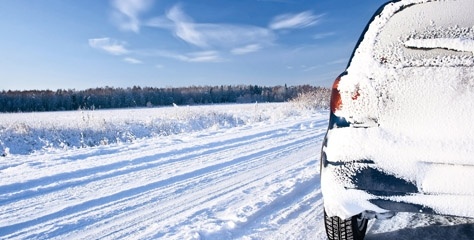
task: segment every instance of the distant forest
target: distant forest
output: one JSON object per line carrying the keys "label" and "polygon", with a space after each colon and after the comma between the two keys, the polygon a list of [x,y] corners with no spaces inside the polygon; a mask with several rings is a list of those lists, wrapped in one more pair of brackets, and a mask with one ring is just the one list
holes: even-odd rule
{"label": "distant forest", "polygon": [[128,88],[124,88],[102,87],[78,91],[74,90],[64,90],[60,89],[55,91],[49,90],[7,91],[4,90],[0,92],[0,112],[23,112],[46,111],[62,111],[84,109],[92,110],[97,109],[126,108],[163,106],[180,105],[212,104],[229,103],[272,102],[282,102],[290,100],[307,93],[327,95],[330,89],[308,85],[292,86],[282,86],[266,87],[254,85],[244,85],[226,86],[222,85],[220,86],[195,86],[175,88],[166,88],[140,87],[136,86]]}

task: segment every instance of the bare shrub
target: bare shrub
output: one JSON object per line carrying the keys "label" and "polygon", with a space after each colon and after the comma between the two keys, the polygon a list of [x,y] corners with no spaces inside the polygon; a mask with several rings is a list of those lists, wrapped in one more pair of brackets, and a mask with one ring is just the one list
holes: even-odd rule
{"label": "bare shrub", "polygon": [[327,88],[317,88],[315,89],[310,91],[299,93],[298,96],[290,100],[291,103],[299,109],[306,109],[310,110],[319,109],[329,109],[331,91]]}

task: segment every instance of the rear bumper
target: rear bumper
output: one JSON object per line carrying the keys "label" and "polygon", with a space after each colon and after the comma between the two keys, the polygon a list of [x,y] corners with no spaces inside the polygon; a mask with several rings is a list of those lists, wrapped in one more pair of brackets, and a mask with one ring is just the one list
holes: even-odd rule
{"label": "rear bumper", "polygon": [[[331,162],[323,157],[322,161],[321,184],[326,212],[331,216],[338,216],[342,218],[347,218],[362,213],[367,213],[372,216],[387,215],[391,212],[410,212],[457,216],[474,218],[474,194],[456,192],[456,187],[450,192],[428,192],[422,188],[422,184],[416,182],[411,182],[377,168],[376,164],[368,160],[348,162]],[[454,186],[457,184],[456,181],[450,181],[450,179],[445,179],[446,182]],[[474,184],[471,180],[470,184]]]}
{"label": "rear bumper", "polygon": [[[324,141],[321,157],[321,186],[324,199],[325,208],[328,215],[346,218],[365,212],[381,214],[392,212],[416,212],[467,217],[474,218],[474,153],[461,145],[449,146],[451,148],[442,148],[443,144],[434,144],[411,139],[407,139],[402,143],[390,140],[400,138],[394,138],[379,128],[358,129],[348,128],[330,129]],[[448,163],[442,163],[454,159]]]}

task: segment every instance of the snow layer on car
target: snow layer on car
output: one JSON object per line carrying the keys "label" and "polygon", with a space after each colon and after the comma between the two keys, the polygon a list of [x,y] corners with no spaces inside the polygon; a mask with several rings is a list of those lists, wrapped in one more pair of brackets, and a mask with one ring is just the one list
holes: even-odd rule
{"label": "snow layer on car", "polygon": [[[410,6],[401,10],[396,14],[381,28],[376,37],[372,54],[374,59],[385,65],[399,68],[403,67],[424,66],[473,66],[474,60],[472,53],[474,34],[473,24],[474,22],[474,15],[470,13],[474,7],[474,1],[463,2],[454,7],[451,1],[434,1],[432,2]],[[407,19],[413,19],[413,21],[407,21]]]}
{"label": "snow layer on car", "polygon": [[425,49],[434,49],[438,48],[441,49],[445,49],[457,51],[465,51],[474,53],[474,39],[458,38],[436,38],[434,39],[410,39],[405,42],[405,46],[407,47]]}
{"label": "snow layer on car", "polygon": [[[342,77],[338,87],[344,105],[334,114],[344,117],[352,123],[360,123],[376,121],[381,127],[365,129],[348,128],[334,129],[328,133],[329,144],[325,151],[329,160],[336,161],[350,161],[368,159],[374,159],[382,170],[413,183],[424,184],[430,193],[442,196],[450,179],[434,175],[440,172],[438,168],[433,168],[429,172],[423,164],[439,164],[447,162],[451,164],[473,166],[474,146],[474,73],[473,68],[474,16],[472,12],[474,1],[462,0],[453,5],[451,1],[402,1],[388,4],[370,25],[355,53],[347,70],[347,74]],[[432,201],[430,205],[433,209],[441,213],[460,213],[474,216],[474,212],[463,212],[466,206],[444,206],[441,197]],[[329,214],[349,217],[359,213],[361,209],[346,204],[344,209],[325,201],[325,207]],[[465,181],[456,181],[456,187],[450,193],[472,195],[473,176],[467,175]],[[340,189],[325,187],[325,196],[332,195],[331,199],[344,199],[345,192]],[[419,202],[426,204],[429,199],[416,199],[415,195],[397,201]],[[369,199],[365,192],[353,192],[350,199]],[[443,168],[443,176],[453,176],[457,174],[457,168]],[[375,206],[364,206],[365,210],[381,211]],[[422,12],[417,5],[405,7],[416,3],[427,6]],[[322,187],[334,184],[327,182]],[[406,19],[417,19],[410,22]],[[323,179],[331,180],[323,175]],[[348,181],[343,179],[337,181]]]}
{"label": "snow layer on car", "polygon": [[[440,62],[436,66],[449,66],[455,63],[461,63],[453,66],[464,65],[472,66],[474,62],[472,51],[472,42],[474,38],[474,16],[472,12],[474,1],[466,0],[456,2],[454,6],[451,1],[412,1],[394,2],[386,5],[382,14],[376,17],[370,25],[368,30],[364,35],[364,39],[358,47],[350,64],[352,70],[364,72],[368,69],[372,69],[373,65],[378,65],[390,63],[389,66],[397,68],[415,66],[433,66],[432,62],[436,60]],[[436,41],[436,39],[449,39],[457,41],[455,48],[469,53],[455,53],[451,51],[443,51],[439,49],[432,51],[417,51],[416,47],[406,43],[421,40],[425,43]],[[424,3],[424,4],[405,7],[416,3]],[[406,19],[416,19],[416,21],[410,21]],[[441,46],[436,48],[445,48]]]}

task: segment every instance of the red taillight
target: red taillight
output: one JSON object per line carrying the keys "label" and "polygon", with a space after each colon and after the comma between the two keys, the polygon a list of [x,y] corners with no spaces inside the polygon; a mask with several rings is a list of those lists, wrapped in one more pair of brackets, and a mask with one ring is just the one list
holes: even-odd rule
{"label": "red taillight", "polygon": [[352,100],[357,100],[360,95],[359,85],[356,85],[356,88],[353,94],[352,95]]}
{"label": "red taillight", "polygon": [[331,97],[330,104],[331,112],[333,112],[334,114],[335,111],[340,109],[342,105],[342,101],[340,93],[338,89],[338,86],[340,81],[340,77],[338,77],[334,82],[333,86],[332,87]]}

